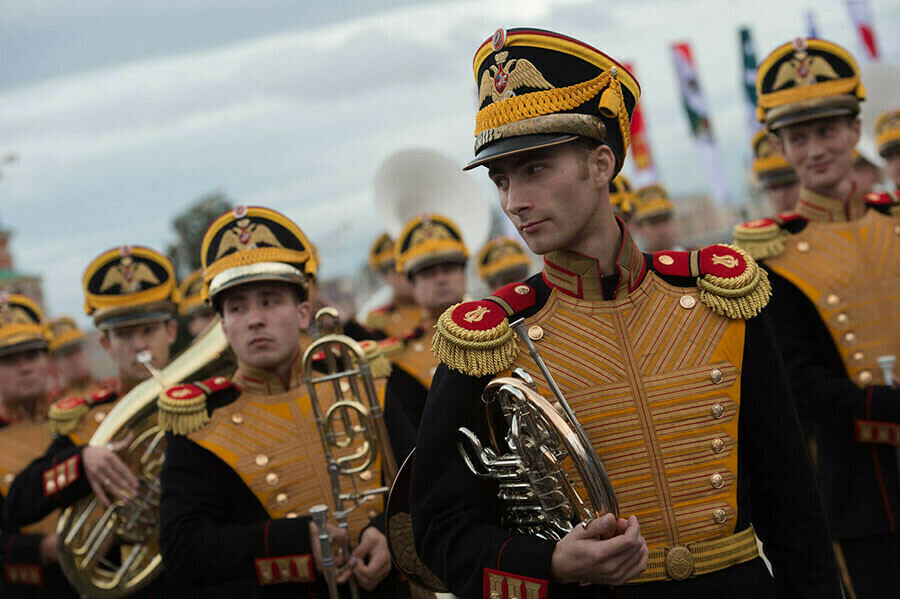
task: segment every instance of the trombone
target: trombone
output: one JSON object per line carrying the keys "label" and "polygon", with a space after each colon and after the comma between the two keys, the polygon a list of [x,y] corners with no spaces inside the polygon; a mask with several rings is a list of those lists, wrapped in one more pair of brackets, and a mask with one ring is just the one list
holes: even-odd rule
{"label": "trombone", "polygon": [[[323,447],[327,470],[331,484],[335,522],[346,534],[342,550],[345,557],[350,556],[349,514],[378,496],[387,496],[391,486],[377,483],[366,487],[356,481],[379,460],[384,480],[390,483],[396,475],[397,467],[370,365],[363,350],[357,342],[344,335],[329,333],[314,341],[303,354],[303,370],[312,408]],[[328,517],[328,507],[319,505],[311,509],[311,516],[319,528],[319,540],[322,544],[324,574],[328,582],[330,599],[338,599],[336,582],[337,571],[330,541],[323,529]],[[316,324],[324,331],[325,318],[336,318],[337,314],[333,308],[324,308],[316,314]],[[351,578],[349,583],[352,599],[358,599],[359,593],[356,581]]]}

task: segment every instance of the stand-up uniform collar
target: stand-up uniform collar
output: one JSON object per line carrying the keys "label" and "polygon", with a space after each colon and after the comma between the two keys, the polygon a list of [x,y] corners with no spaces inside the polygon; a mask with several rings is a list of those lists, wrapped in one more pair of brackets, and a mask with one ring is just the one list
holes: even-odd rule
{"label": "stand-up uniform collar", "polygon": [[288,380],[284,380],[274,371],[252,367],[239,360],[237,369],[232,380],[243,392],[258,395],[277,395],[294,389],[303,384],[301,354],[299,351],[291,364]]}
{"label": "stand-up uniform collar", "polygon": [[601,275],[597,258],[566,250],[556,250],[545,255],[544,259],[543,280],[552,288],[556,288],[569,296],[590,301],[614,300],[625,297],[640,285],[646,273],[646,265],[643,255],[632,239],[625,225],[617,218],[622,234],[622,240],[616,262],[618,273],[606,276]]}
{"label": "stand-up uniform collar", "polygon": [[798,204],[795,211],[810,221],[825,222],[845,222],[857,220],[863,216],[866,210],[864,194],[860,192],[855,183],[848,199],[836,198],[819,194],[806,188],[800,188]]}

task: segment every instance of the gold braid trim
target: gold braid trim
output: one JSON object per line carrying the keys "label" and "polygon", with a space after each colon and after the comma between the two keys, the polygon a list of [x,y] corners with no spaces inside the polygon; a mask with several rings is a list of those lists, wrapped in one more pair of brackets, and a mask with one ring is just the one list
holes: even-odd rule
{"label": "gold braid trim", "polygon": [[755,260],[762,260],[779,256],[784,252],[788,235],[787,231],[774,222],[770,227],[748,228],[738,224],[733,230],[734,246],[746,252]]}
{"label": "gold braid trim", "polygon": [[158,427],[163,431],[185,436],[200,430],[210,419],[206,408],[207,395],[203,393],[195,398],[185,399],[172,399],[167,396],[168,389],[160,395],[158,402]]}
{"label": "gold braid trim", "polygon": [[623,153],[626,154],[630,144],[630,122],[620,82],[606,70],[596,77],[588,81],[565,87],[557,88],[510,97],[493,103],[478,111],[476,118],[475,137],[484,131],[497,128],[530,118],[572,110],[601,94],[598,106],[600,113],[607,118],[617,117],[623,142]]}
{"label": "gold braid trim", "polygon": [[477,331],[466,329],[453,322],[451,315],[459,303],[447,309],[439,318],[436,325],[437,330],[432,340],[432,353],[450,368],[471,376],[493,375],[510,367],[517,355],[518,350],[513,333],[505,317],[501,323],[490,329]]}
{"label": "gold braid trim", "polygon": [[83,418],[91,407],[85,403],[74,408],[64,410],[60,410],[56,408],[55,404],[50,407],[48,426],[51,436],[55,435],[66,436],[75,431],[80,425]]}
{"label": "gold braid trim", "polygon": [[746,264],[746,269],[741,275],[731,278],[725,278],[707,274],[697,278],[700,300],[718,314],[734,319],[748,319],[757,315],[767,304],[772,294],[767,274],[746,251],[734,246],[725,245],[742,255]]}

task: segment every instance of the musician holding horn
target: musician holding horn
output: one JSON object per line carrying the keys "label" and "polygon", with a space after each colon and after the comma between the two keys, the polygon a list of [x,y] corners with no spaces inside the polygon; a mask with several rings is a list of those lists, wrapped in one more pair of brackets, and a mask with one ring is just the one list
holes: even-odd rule
{"label": "musician holding horn", "polygon": [[[533,29],[499,30],[478,49],[473,66],[481,97],[476,122],[476,157],[467,167],[486,166],[503,209],[533,252],[544,256],[543,273],[500,289],[489,298],[452,306],[438,320],[433,349],[442,361],[432,382],[413,456],[409,497],[416,548],[423,561],[456,595],[495,599],[517,597],[775,597],[840,597],[839,583],[819,495],[766,312],[770,289],[765,274],[745,252],[721,244],[694,251],[639,252],[623,222],[614,217],[609,201],[609,185],[622,166],[628,148],[630,117],[641,91],[630,72],[601,52],[567,36]],[[562,522],[572,529],[557,540],[533,517],[525,534],[519,525],[539,498],[547,515],[584,513],[559,508],[576,504],[572,490],[547,488],[549,478],[531,479],[534,470],[508,469],[509,477],[525,476],[523,483],[502,481],[502,498],[492,469],[530,457],[567,471],[575,490],[583,487],[570,463],[556,463],[554,453],[541,450],[553,436],[546,427],[527,429],[543,404],[544,423],[567,421],[569,454],[580,472],[595,471],[612,485],[603,505],[588,505],[586,522]],[[532,380],[545,400],[519,412],[486,418],[492,395],[481,395],[491,377],[518,368],[519,389],[507,384],[511,405],[521,403]],[[484,450],[464,456],[455,450],[478,435]],[[519,458],[499,459],[497,447],[516,444]],[[758,553],[757,535],[774,567],[774,581]],[[521,337],[510,326],[524,317]]]}
{"label": "musician holding horn", "polygon": [[[203,284],[211,305],[219,313],[227,341],[239,361],[235,375],[167,388],[159,398],[160,424],[167,432],[166,460],[162,472],[160,542],[166,577],[187,597],[284,597],[341,595],[383,593],[394,581],[386,579],[391,569],[385,536],[379,529],[380,503],[374,497],[347,515],[347,528],[326,524],[323,531],[315,526],[309,512],[321,515],[320,505],[332,505],[334,477],[330,476],[317,423],[321,410],[313,405],[300,335],[310,324],[309,286],[318,265],[308,239],[295,222],[268,208],[240,206],[214,220],[202,242]],[[382,462],[352,476],[357,489],[380,484]],[[340,547],[353,546],[349,555]]]}

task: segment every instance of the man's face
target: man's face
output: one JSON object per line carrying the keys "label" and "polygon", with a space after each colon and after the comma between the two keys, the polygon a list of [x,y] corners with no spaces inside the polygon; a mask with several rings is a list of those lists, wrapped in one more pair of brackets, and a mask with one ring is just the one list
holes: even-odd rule
{"label": "man's face", "polygon": [[784,156],[794,168],[804,186],[813,190],[832,188],[851,175],[852,163],[852,152],[860,138],[860,120],[842,117],[830,117],[786,126],[778,130],[777,139]]}
{"label": "man's face", "polygon": [[893,184],[896,188],[900,189],[900,146],[888,151],[884,157],[885,163],[885,173],[887,177]]}
{"label": "man's face", "polygon": [[151,364],[158,369],[162,368],[169,362],[169,348],[176,338],[177,326],[174,320],[168,320],[113,328],[106,331],[100,338],[101,345],[111,357],[117,368],[120,376],[134,380],[144,380],[151,376],[147,368],[137,360],[137,355],[143,351],[149,351],[152,357]]}
{"label": "man's face", "polygon": [[777,213],[781,213],[793,210],[799,198],[800,184],[799,180],[795,180],[790,182],[773,185],[768,185],[764,187],[764,194],[767,200]]}
{"label": "man's face", "polygon": [[56,368],[60,381],[63,385],[67,385],[72,382],[88,380],[91,376],[91,365],[87,350],[83,343],[77,343],[54,353],[53,362]]}
{"label": "man's face", "polygon": [[198,309],[191,313],[187,321],[188,331],[192,338],[196,337],[198,335],[212,322],[215,317],[215,313],[212,309],[205,308],[201,309]]}
{"label": "man's face", "polygon": [[575,248],[599,232],[602,214],[598,187],[608,186],[612,171],[599,177],[586,164],[594,161],[598,152],[609,152],[607,159],[614,162],[611,151],[604,145],[590,153],[589,158],[575,146],[575,141],[497,159],[489,164],[489,176],[497,188],[501,207],[533,253],[542,255],[554,250]]}
{"label": "man's face", "polygon": [[643,250],[647,252],[654,252],[672,249],[676,244],[676,224],[674,218],[669,214],[649,218],[638,225],[635,226],[636,230],[642,239],[644,245]]}
{"label": "man's face", "polygon": [[406,275],[398,272],[392,267],[384,272],[385,279],[392,290],[394,300],[413,298],[412,287],[410,282]]}
{"label": "man's face", "polygon": [[872,192],[876,185],[880,185],[882,178],[881,172],[874,164],[862,161],[852,166],[851,176],[856,184],[856,189],[864,193]]}
{"label": "man's face", "polygon": [[251,367],[272,370],[277,370],[293,360],[299,351],[300,332],[309,326],[310,308],[308,302],[298,302],[296,292],[288,285],[276,283],[250,283],[228,290],[222,301],[222,324],[228,342],[238,359]]}
{"label": "man's face", "polygon": [[423,308],[433,313],[438,313],[453,305],[462,301],[466,290],[466,284],[464,267],[458,264],[444,263],[429,266],[415,272],[412,277],[412,284],[413,296],[417,304]]}
{"label": "man's face", "polygon": [[46,350],[34,350],[19,352],[0,357],[0,397],[5,404],[21,403],[41,397],[47,390],[50,363]]}

